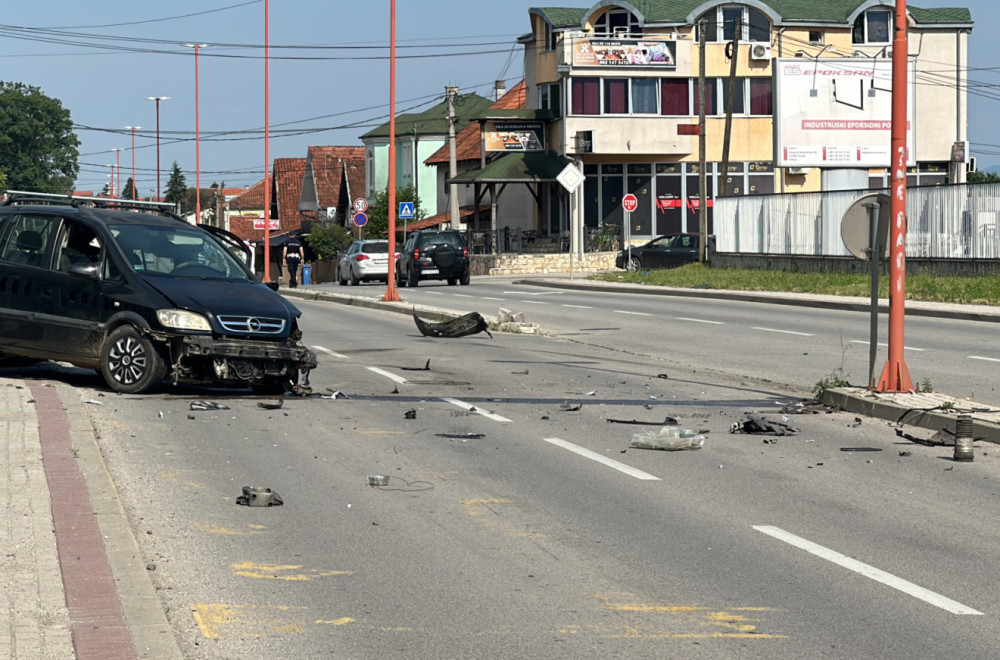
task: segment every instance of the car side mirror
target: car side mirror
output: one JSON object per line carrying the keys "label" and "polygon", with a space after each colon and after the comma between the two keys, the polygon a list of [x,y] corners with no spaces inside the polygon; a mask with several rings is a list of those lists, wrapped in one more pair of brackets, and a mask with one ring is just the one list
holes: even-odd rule
{"label": "car side mirror", "polygon": [[78,263],[70,266],[67,273],[93,280],[100,280],[100,271],[98,265],[90,263]]}

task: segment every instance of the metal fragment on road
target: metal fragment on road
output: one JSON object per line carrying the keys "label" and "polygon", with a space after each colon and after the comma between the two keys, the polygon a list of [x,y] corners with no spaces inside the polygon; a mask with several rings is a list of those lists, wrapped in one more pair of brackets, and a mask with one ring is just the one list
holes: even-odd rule
{"label": "metal fragment on road", "polygon": [[268,488],[244,486],[242,489],[243,494],[236,499],[236,504],[254,507],[268,507],[282,505],[284,500],[275,492]]}
{"label": "metal fragment on road", "polygon": [[194,411],[224,410],[229,410],[229,407],[225,405],[210,401],[203,400],[201,401],[197,401],[191,402],[189,408]]}
{"label": "metal fragment on road", "polygon": [[411,410],[407,410],[404,414],[404,418],[407,419],[416,419],[417,412],[416,409],[409,409]]}
{"label": "metal fragment on road", "polygon": [[754,415],[747,415],[744,419],[733,424],[730,429],[730,433],[761,434],[767,434],[781,436],[798,434],[798,429],[784,423],[775,421],[762,417]]}
{"label": "metal fragment on road", "polygon": [[280,398],[277,402],[273,403],[262,402],[258,402],[257,405],[260,408],[270,410],[274,410],[279,409],[283,407],[284,400]]}
{"label": "metal fragment on road", "polygon": [[486,437],[484,433],[467,433],[463,434],[441,433],[434,434],[438,437],[453,439],[482,439]]}

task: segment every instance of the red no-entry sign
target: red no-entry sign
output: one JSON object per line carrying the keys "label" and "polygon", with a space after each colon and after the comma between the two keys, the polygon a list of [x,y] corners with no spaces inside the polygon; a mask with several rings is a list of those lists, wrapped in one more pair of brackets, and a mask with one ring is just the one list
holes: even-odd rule
{"label": "red no-entry sign", "polygon": [[622,206],[625,211],[630,213],[636,210],[638,205],[638,201],[635,195],[630,193],[625,195],[622,200]]}

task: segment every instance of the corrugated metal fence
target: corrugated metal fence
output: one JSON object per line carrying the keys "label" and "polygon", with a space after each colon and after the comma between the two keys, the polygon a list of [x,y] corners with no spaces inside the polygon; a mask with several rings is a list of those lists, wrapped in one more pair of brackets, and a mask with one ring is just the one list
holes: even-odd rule
{"label": "corrugated metal fence", "polygon": [[[714,229],[718,251],[724,253],[825,256],[850,256],[841,239],[840,227],[844,213],[858,199],[874,190],[722,197],[714,199]],[[1000,254],[1000,183],[982,183],[910,188],[907,192],[907,256],[917,258],[970,259],[997,259]]]}

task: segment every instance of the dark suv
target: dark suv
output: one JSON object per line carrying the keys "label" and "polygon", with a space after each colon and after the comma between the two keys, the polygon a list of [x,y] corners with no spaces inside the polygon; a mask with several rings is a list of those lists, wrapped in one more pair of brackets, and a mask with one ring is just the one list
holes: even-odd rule
{"label": "dark suv", "polygon": [[122,393],[143,393],[167,378],[175,382],[235,384],[268,390],[287,390],[316,365],[316,357],[302,342],[297,323],[300,311],[257,278],[247,266],[249,250],[237,236],[209,226],[194,226],[163,209],[172,205],[9,192],[0,206],[0,364],[51,359],[98,370],[111,388]]}
{"label": "dark suv", "polygon": [[395,274],[397,286],[417,286],[419,281],[428,279],[447,280],[449,285],[461,284],[467,286],[470,282],[470,263],[468,249],[462,234],[455,230],[416,230],[409,235],[397,260]]}

